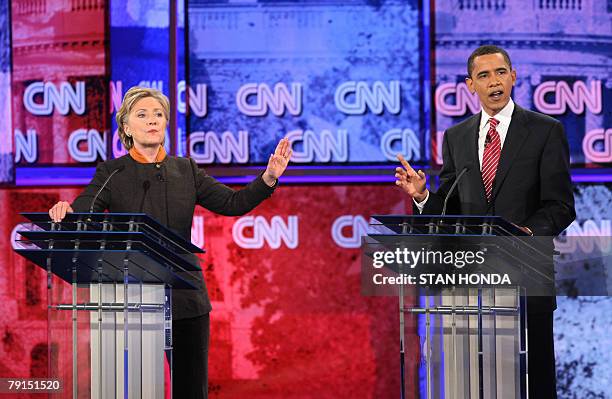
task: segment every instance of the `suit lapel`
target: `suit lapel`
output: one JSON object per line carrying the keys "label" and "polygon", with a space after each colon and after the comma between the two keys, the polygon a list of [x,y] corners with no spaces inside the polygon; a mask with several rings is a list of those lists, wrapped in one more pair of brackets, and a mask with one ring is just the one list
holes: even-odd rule
{"label": "suit lapel", "polygon": [[525,113],[516,103],[510,124],[501,153],[493,187],[493,199],[497,195],[512,164],[519,152],[529,132],[525,124]]}
{"label": "suit lapel", "polygon": [[471,180],[470,187],[476,187],[479,192],[478,195],[482,201],[483,204],[487,204],[484,186],[480,171],[480,162],[478,154],[478,139],[480,127],[481,112],[474,116],[469,124],[468,124],[466,132],[466,139],[465,143],[468,143],[467,147],[469,152],[469,161],[471,165],[472,172],[468,173],[465,177]]}

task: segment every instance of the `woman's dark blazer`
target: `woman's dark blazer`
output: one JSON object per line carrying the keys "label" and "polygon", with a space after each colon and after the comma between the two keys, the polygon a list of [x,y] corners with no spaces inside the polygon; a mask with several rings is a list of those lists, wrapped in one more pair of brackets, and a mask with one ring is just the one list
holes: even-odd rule
{"label": "woman's dark blazer", "polygon": [[[190,158],[168,156],[158,164],[141,164],[132,159],[130,155],[125,156],[100,163],[91,182],[71,205],[75,212],[87,212],[96,193],[110,174],[116,169],[120,169],[111,179],[96,201],[94,211],[124,212],[128,213],[139,212],[143,209],[145,190],[148,203],[154,204],[150,215],[185,239],[190,240],[193,215],[196,204],[221,215],[236,216],[247,213],[272,194],[275,189],[265,184],[260,175],[241,190],[234,190],[208,175]],[[209,312],[211,307],[205,284],[199,272],[196,283],[201,286],[202,290],[189,290],[177,289],[173,290],[173,319],[179,319],[196,317]],[[150,185],[144,182],[150,178],[163,186],[157,190],[144,189]]]}

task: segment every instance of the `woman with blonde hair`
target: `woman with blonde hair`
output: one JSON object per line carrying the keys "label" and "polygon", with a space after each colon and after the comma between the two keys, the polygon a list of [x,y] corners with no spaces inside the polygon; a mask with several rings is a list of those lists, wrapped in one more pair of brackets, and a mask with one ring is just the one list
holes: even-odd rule
{"label": "woman with blonde hair", "polygon": [[[285,170],[292,153],[288,140],[282,139],[270,157],[265,171],[241,190],[233,190],[205,173],[192,159],[167,155],[163,146],[170,108],[168,98],[158,90],[140,87],[131,87],[126,93],[116,116],[119,135],[123,144],[128,151],[128,155],[100,163],[92,180],[72,204],[61,200],[48,211],[51,219],[59,223],[68,212],[87,212],[96,193],[111,173],[116,172],[94,203],[94,212],[144,212],[189,241],[194,210],[197,204],[216,213],[231,216],[242,215],[250,211],[272,194],[277,184],[277,180]],[[198,290],[174,289],[172,294],[173,316],[173,398],[207,398],[207,373],[210,302],[203,279],[199,276],[197,280],[191,282],[202,288]]]}

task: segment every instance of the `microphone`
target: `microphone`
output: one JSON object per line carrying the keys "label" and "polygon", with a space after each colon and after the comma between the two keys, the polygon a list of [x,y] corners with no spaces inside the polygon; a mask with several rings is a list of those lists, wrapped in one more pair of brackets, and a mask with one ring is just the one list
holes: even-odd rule
{"label": "microphone", "polygon": [[461,171],[455,180],[448,192],[445,198],[442,211],[441,216],[445,216],[446,214],[448,200],[453,193],[460,180],[463,176],[471,167],[471,165],[466,165]]}
{"label": "microphone", "polygon": [[92,201],[89,209],[89,213],[93,213],[95,203],[101,193],[113,176],[117,173],[123,170],[126,167],[123,165],[121,166],[120,166],[112,172],[104,182],[100,188],[95,195]]}
{"label": "microphone", "polygon": [[[494,202],[495,198],[492,194],[491,200],[489,202],[488,200],[487,207],[485,213],[485,215],[489,216],[493,216],[495,212],[494,206],[495,200]],[[492,190],[494,189],[495,183],[494,181],[493,185]]]}
{"label": "microphone", "polygon": [[144,202],[148,191],[151,185],[150,181],[149,180],[145,180],[143,183],[142,187],[143,189],[143,195],[141,201],[141,203],[139,209],[139,213],[141,213],[143,212]]}

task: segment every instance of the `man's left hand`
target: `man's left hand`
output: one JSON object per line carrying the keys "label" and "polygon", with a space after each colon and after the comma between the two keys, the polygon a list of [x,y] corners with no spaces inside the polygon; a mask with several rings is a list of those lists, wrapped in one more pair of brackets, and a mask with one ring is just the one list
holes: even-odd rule
{"label": "man's left hand", "polygon": [[519,229],[531,236],[533,236],[533,232],[529,228],[524,226],[520,226],[516,225]]}
{"label": "man's left hand", "polygon": [[288,138],[282,138],[278,144],[273,154],[271,154],[265,171],[262,177],[264,181],[268,186],[272,187],[276,184],[276,180],[283,174],[287,167],[290,158],[292,154],[292,150],[290,146]]}

